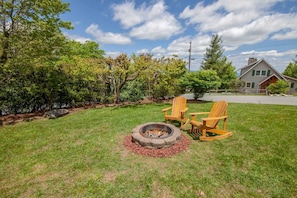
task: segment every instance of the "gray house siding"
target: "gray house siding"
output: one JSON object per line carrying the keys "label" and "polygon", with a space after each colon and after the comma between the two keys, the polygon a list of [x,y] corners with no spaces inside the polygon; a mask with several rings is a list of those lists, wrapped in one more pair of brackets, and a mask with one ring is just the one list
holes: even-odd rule
{"label": "gray house siding", "polygon": [[295,78],[283,75],[289,83],[289,89],[288,94],[294,94],[296,93],[297,85],[297,79]]}

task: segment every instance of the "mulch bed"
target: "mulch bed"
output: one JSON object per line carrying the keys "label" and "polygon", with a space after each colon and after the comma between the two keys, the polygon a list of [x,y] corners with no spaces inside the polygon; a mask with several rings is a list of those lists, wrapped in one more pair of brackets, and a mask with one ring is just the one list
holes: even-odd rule
{"label": "mulch bed", "polygon": [[133,142],[132,141],[132,135],[129,135],[124,138],[124,146],[129,150],[136,154],[142,155],[144,156],[157,157],[162,158],[166,157],[170,157],[174,155],[183,151],[187,150],[191,142],[186,136],[182,134],[181,136],[181,140],[179,142],[172,146],[167,148],[155,149],[146,148],[137,144]]}

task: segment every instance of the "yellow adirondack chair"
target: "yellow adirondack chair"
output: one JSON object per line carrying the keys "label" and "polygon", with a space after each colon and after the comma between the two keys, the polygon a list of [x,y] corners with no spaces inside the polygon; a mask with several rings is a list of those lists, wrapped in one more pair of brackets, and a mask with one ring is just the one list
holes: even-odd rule
{"label": "yellow adirondack chair", "polygon": [[[192,128],[190,132],[199,132],[203,134],[199,137],[201,141],[211,141],[226,138],[232,136],[233,134],[232,132],[228,132],[226,129],[228,115],[227,114],[227,109],[228,105],[226,101],[219,101],[214,103],[212,107],[210,112],[208,112],[190,113],[191,117],[191,119],[190,123],[192,126]],[[199,115],[208,114],[208,118],[202,118],[202,121],[196,121],[195,116]],[[218,124],[220,120],[223,120],[223,129],[219,129],[219,128]],[[207,136],[207,132],[217,135],[211,136]]]}
{"label": "yellow adirondack chair", "polygon": [[[187,99],[181,96],[177,97],[176,97],[173,99],[172,106],[164,109],[163,110],[165,122],[168,121],[176,121],[180,122],[181,128],[186,125],[188,120],[189,120],[185,115],[186,111],[188,110],[187,105]],[[167,114],[169,113],[169,110],[171,110],[171,114]]]}

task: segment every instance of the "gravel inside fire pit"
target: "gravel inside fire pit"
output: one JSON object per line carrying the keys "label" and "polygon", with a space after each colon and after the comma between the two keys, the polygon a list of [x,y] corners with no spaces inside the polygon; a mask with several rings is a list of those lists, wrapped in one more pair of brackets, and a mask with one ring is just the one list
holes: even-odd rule
{"label": "gravel inside fire pit", "polygon": [[189,146],[191,142],[190,141],[186,136],[182,134],[181,136],[181,140],[177,143],[171,146],[166,148],[156,149],[147,148],[139,145],[133,142],[132,141],[132,135],[129,135],[124,138],[124,146],[128,149],[134,153],[141,155],[153,157],[161,157],[159,158],[165,157],[169,157],[186,150]]}

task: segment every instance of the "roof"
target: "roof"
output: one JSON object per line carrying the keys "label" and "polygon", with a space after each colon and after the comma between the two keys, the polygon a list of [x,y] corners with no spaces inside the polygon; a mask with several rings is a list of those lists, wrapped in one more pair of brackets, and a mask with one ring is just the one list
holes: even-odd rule
{"label": "roof", "polygon": [[279,72],[264,59],[261,59],[248,65],[241,68],[240,70],[247,68],[249,68],[246,72],[240,75],[239,78],[242,78],[244,76],[250,71],[256,67],[257,67],[258,64],[262,62],[264,62],[279,76],[284,80],[286,80]]}
{"label": "roof", "polygon": [[280,79],[277,75],[273,74],[269,76],[257,84],[262,84],[263,83],[274,76],[278,79],[280,80]]}
{"label": "roof", "polygon": [[258,63],[258,62],[262,60],[263,59],[259,60],[256,60],[258,61],[252,62],[252,63],[245,66],[239,69],[240,70],[245,69],[249,67],[251,67]]}
{"label": "roof", "polygon": [[296,81],[297,81],[297,78],[292,77],[285,75],[281,75],[286,79]]}

